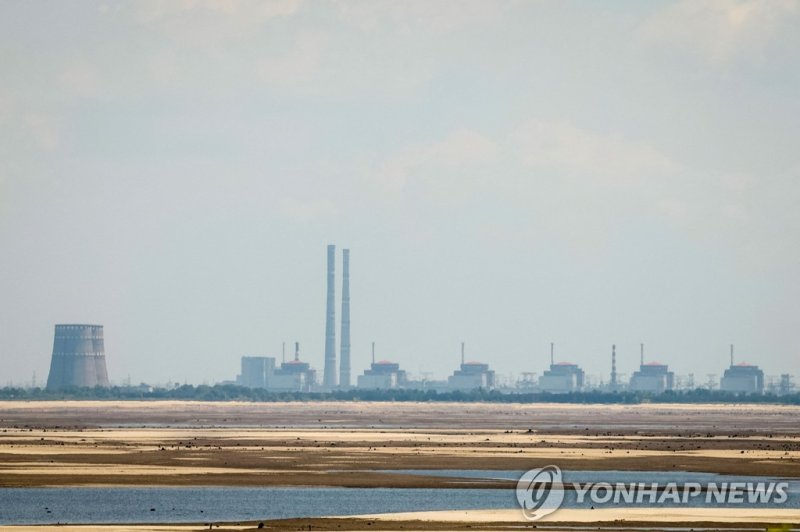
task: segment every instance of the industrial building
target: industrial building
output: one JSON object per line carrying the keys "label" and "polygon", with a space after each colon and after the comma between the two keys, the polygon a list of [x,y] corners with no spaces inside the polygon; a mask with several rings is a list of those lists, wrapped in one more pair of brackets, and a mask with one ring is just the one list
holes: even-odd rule
{"label": "industrial building", "polygon": [[104,345],[103,325],[73,324],[56,324],[55,328],[54,341],[50,369],[47,382],[47,389],[57,389],[67,387],[85,387],[108,386],[109,382],[107,372]]}
{"label": "industrial building", "polygon": [[670,371],[668,365],[657,362],[640,363],[640,370],[634,372],[630,380],[629,390],[637,392],[661,393],[674,389],[674,372]]}
{"label": "industrial building", "polygon": [[583,390],[585,374],[583,370],[577,364],[568,362],[558,362],[550,365],[550,368],[543,373],[539,378],[539,388],[541,392],[556,393],[562,393],[577,392]]}
{"label": "industrial building", "polygon": [[461,352],[461,360],[460,369],[454,371],[452,375],[448,377],[448,389],[455,390],[469,391],[477,389],[493,389],[495,386],[495,372],[489,368],[489,364],[473,361],[465,362],[465,355],[464,344],[462,341]]}
{"label": "industrial building", "polygon": [[299,343],[296,341],[294,359],[287,362],[283,362],[279,368],[274,370],[273,374],[267,378],[267,389],[271,391],[293,391],[308,392],[312,390],[316,384],[316,371],[310,367],[309,363],[301,361],[299,357]]}
{"label": "industrial building", "polygon": [[674,389],[674,372],[670,371],[668,365],[657,362],[644,363],[644,344],[640,344],[640,367],[639,371],[634,372],[630,380],[629,391],[658,394]]}
{"label": "industrial building", "polygon": [[576,364],[568,362],[554,363],[554,344],[551,342],[550,351],[550,367],[539,378],[539,390],[543,392],[552,393],[568,393],[581,391],[584,385],[584,371]]}
{"label": "industrial building", "polygon": [[764,392],[764,373],[758,366],[745,363],[739,363],[726,369],[720,383],[720,390],[727,392],[747,394],[753,393],[760,394]]}
{"label": "industrial building", "polygon": [[730,345],[730,366],[725,371],[720,381],[720,391],[743,394],[748,394],[753,393],[760,394],[764,392],[764,373],[758,366],[746,363],[734,364],[734,345]]}
{"label": "industrial building", "polygon": [[251,388],[267,388],[269,381],[275,370],[275,366],[276,362],[274,357],[258,356],[243,356],[241,359],[241,373],[237,377],[236,382],[240,385]]}
{"label": "industrial building", "polygon": [[375,345],[373,341],[372,348],[372,362],[370,368],[364,371],[364,373],[358,377],[358,387],[366,389],[378,389],[383,390],[401,388],[407,386],[407,379],[406,372],[400,369],[399,364],[386,360],[375,362]]}

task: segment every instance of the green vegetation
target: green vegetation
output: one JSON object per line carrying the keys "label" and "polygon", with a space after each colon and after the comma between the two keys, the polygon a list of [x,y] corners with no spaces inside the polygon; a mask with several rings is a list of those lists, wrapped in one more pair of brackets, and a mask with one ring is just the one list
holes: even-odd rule
{"label": "green vegetation", "polygon": [[0,400],[173,400],[277,402],[330,400],[351,401],[392,401],[403,402],[426,401],[451,402],[535,403],[546,402],[596,404],[683,403],[749,403],[800,404],[800,392],[787,395],[762,394],[740,395],[724,392],[699,389],[684,391],[672,391],[657,395],[629,392],[614,393],[599,391],[563,394],[533,393],[505,393],[495,390],[489,391],[485,390],[442,392],[430,390],[372,390],[356,389],[344,391],[304,393],[296,392],[274,392],[227,384],[214,386],[202,385],[197,386],[185,385],[173,388],[150,388],[143,386],[99,388],[69,388],[57,391],[40,388],[18,388],[8,387],[0,389]]}

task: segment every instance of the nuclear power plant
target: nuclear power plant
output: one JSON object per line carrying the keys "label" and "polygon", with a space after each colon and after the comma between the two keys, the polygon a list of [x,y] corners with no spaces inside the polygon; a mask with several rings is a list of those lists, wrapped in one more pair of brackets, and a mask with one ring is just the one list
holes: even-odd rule
{"label": "nuclear power plant", "polygon": [[[433,390],[437,392],[483,390],[498,390],[510,393],[531,392],[558,394],[598,391],[613,392],[633,392],[651,395],[694,388],[694,375],[690,374],[681,379],[676,377],[667,364],[656,362],[644,363],[644,344],[639,344],[639,367],[628,377],[618,372],[617,345],[611,345],[611,372],[609,381],[591,381],[579,364],[555,360],[554,343],[550,344],[550,365],[541,374],[521,369],[524,379],[515,385],[499,382],[489,364],[476,361],[467,361],[465,357],[465,343],[461,343],[461,364],[446,380],[432,380],[421,370],[420,377],[413,378],[407,375],[398,362],[386,360],[376,361],[373,342],[372,363],[355,379],[351,365],[350,274],[350,249],[342,249],[341,317],[338,369],[336,347],[336,245],[327,245],[326,310],[324,364],[322,383],[316,383],[314,370],[306,363],[301,364],[298,358],[278,368],[274,358],[242,357],[242,374],[236,378],[238,383],[253,387],[263,387],[279,391],[327,391],[347,389],[353,387],[377,390],[402,389]],[[743,364],[734,366],[725,371],[720,390],[744,393],[763,393],[765,389],[763,373],[757,367]],[[789,393],[793,386],[789,375],[782,375],[779,383],[773,386],[782,393]],[[276,376],[282,373],[289,375],[303,374],[303,379],[283,380],[279,386]]]}
{"label": "nuclear power plant", "polygon": [[109,386],[107,372],[104,345],[103,325],[71,324],[57,324],[55,328],[54,341],[50,369],[47,384],[47,389],[56,389],[68,387],[84,387]]}
{"label": "nuclear power plant", "polygon": [[[311,361],[300,360],[299,343],[295,343],[294,359],[286,361],[285,343],[279,365],[275,356],[241,356],[241,373],[231,383],[281,392],[330,392],[354,387],[377,390],[398,389],[432,390],[438,392],[484,390],[511,393],[537,393],[556,394],[590,392],[637,393],[652,395],[695,388],[694,374],[676,375],[666,363],[654,362],[645,363],[644,344],[639,344],[639,367],[628,378],[618,371],[618,345],[611,345],[610,379],[604,381],[585,374],[584,369],[576,363],[555,360],[554,343],[550,343],[550,365],[539,373],[517,366],[524,379],[514,382],[514,374],[505,379],[485,362],[465,360],[465,343],[461,343],[461,364],[446,379],[435,380],[421,367],[418,375],[408,375],[399,361],[380,360],[376,362],[373,343],[372,362],[362,374],[354,377],[351,355],[350,249],[342,249],[341,311],[340,344],[336,344],[336,246],[331,244],[327,246],[326,277],[326,309],[323,372],[320,381]],[[104,347],[103,325],[57,324],[55,332],[47,389],[109,386]],[[768,376],[756,365],[744,363],[734,364],[732,345],[729,365],[721,379],[713,374],[702,388],[737,394],[756,394],[771,393],[783,395],[795,392],[791,375]]]}

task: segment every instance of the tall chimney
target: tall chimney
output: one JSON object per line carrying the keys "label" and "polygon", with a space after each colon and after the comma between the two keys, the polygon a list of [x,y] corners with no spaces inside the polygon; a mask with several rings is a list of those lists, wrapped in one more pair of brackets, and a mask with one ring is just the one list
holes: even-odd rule
{"label": "tall chimney", "polygon": [[325,359],[323,381],[323,386],[327,388],[332,388],[336,386],[337,382],[336,368],[335,323],[335,245],[327,245],[327,294],[326,319]]}
{"label": "tall chimney", "polygon": [[644,364],[644,345],[642,342],[640,345],[640,366],[643,366]]}
{"label": "tall chimney", "polygon": [[285,344],[285,340],[282,344],[282,363],[285,363],[285,349],[286,345]]}
{"label": "tall chimney", "polygon": [[299,361],[299,342],[296,341],[295,344],[295,351],[294,360],[295,362]]}
{"label": "tall chimney", "polygon": [[462,341],[461,344],[461,365],[463,366],[465,363],[465,342]]}
{"label": "tall chimney", "polygon": [[734,344],[731,344],[730,347],[730,366],[733,367],[734,363]]}
{"label": "tall chimney", "polygon": [[617,381],[616,360],[616,356],[615,345],[612,345],[612,359],[611,382],[611,387],[612,391],[616,391],[617,387]]}
{"label": "tall chimney", "polygon": [[554,364],[554,344],[555,343],[551,342],[550,347],[550,361],[552,367]]}
{"label": "tall chimney", "polygon": [[339,385],[342,387],[351,387],[350,348],[350,300],[349,277],[349,249],[343,249],[343,264],[342,305],[341,328],[341,340],[340,351],[341,359]]}
{"label": "tall chimney", "polygon": [[373,340],[371,347],[372,364],[374,365],[375,363],[375,343]]}

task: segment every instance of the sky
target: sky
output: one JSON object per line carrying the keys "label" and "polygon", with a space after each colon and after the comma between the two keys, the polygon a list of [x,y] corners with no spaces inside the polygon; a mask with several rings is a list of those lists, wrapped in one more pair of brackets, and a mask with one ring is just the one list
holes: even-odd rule
{"label": "sky", "polygon": [[556,360],[578,362],[594,380],[609,380],[611,344],[616,344],[619,372],[628,376],[637,368],[642,341],[646,359],[668,363],[677,374],[720,374],[728,364],[729,344],[736,344],[736,360],[759,364],[768,375],[800,374],[800,34],[800,3],[788,0],[692,0],[669,2],[294,0],[176,0],[35,2],[8,0],[0,3],[0,385],[46,381],[56,323],[103,323],[111,381],[211,383],[236,377],[241,355],[280,356],[282,342],[300,341],[301,357],[322,371],[324,345],[326,244],[351,251],[352,356],[354,375],[367,367],[373,340],[379,357],[396,361],[412,375],[443,378],[456,368],[464,340],[468,359],[489,362],[503,380],[546,369],[552,341]]}

